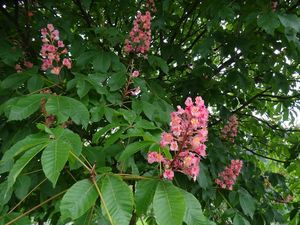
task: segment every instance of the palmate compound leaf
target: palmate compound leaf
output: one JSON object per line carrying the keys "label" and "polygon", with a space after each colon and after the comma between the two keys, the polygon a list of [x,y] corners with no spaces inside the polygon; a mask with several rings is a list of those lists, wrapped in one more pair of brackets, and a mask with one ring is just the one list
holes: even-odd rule
{"label": "palmate compound leaf", "polygon": [[[130,221],[132,216],[133,204],[133,195],[131,190],[128,185],[124,182],[118,177],[112,175],[110,176],[105,176],[102,181],[101,189],[103,196],[104,202],[101,202],[102,206],[102,211],[104,215],[108,218],[110,217],[109,221],[112,220],[111,223],[113,225],[128,225]],[[104,206],[105,203],[107,210],[107,212]],[[109,216],[107,213],[108,210]]]}
{"label": "palmate compound leaf", "polygon": [[175,187],[172,183],[165,181],[161,181],[158,185],[156,189],[153,202],[154,214],[158,225],[182,225],[183,220],[185,212],[185,199],[183,194],[179,188]]}
{"label": "palmate compound leaf", "polygon": [[96,200],[98,196],[96,189],[91,181],[87,179],[85,179],[75,183],[71,188],[69,188],[65,195],[63,197],[60,205],[60,209],[62,217],[63,220],[67,218],[70,218],[74,220],[80,217],[86,213],[95,203]]}
{"label": "palmate compound leaf", "polygon": [[67,161],[69,156],[69,152],[72,150],[72,146],[61,139],[57,139],[57,140],[52,141],[46,148],[43,152],[41,159],[42,167],[45,174],[48,179],[52,182],[53,186],[54,188],[55,186],[61,171],[65,165]]}
{"label": "palmate compound leaf", "polygon": [[89,120],[89,112],[85,105],[81,102],[73,98],[68,97],[64,96],[56,96],[52,95],[48,100],[46,104],[46,109],[49,114],[53,114],[57,116],[57,119],[59,123],[60,123],[67,121],[70,117],[74,123],[83,125],[86,128],[88,124]]}

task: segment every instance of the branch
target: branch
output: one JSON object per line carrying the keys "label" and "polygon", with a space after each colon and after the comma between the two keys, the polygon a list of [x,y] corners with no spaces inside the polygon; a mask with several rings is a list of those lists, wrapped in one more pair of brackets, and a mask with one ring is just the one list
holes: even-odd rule
{"label": "branch", "polygon": [[264,90],[260,92],[252,97],[241,106],[235,110],[231,112],[233,113],[232,114],[236,113],[236,112],[240,111],[245,108],[257,98],[259,97],[266,92],[272,88],[270,87],[269,87]]}
{"label": "branch", "polygon": [[300,94],[297,94],[289,96],[276,95],[264,94],[260,96],[265,97],[267,97],[281,99],[286,100],[284,99],[299,98],[300,96]]}
{"label": "branch", "polygon": [[174,42],[176,36],[180,30],[179,28],[180,28],[182,22],[188,18],[192,12],[196,9],[198,4],[200,3],[198,2],[200,1],[196,0],[193,5],[192,4],[190,10],[186,12],[185,9],[183,13],[183,14],[179,20],[176,24],[172,29],[175,31],[173,35],[171,36],[170,41],[171,46]]}
{"label": "branch", "polygon": [[80,10],[82,15],[88,26],[89,27],[91,28],[93,23],[95,22],[92,20],[90,15],[84,10],[80,1],[81,0],[73,0],[73,2],[77,5]]}
{"label": "branch", "polygon": [[194,46],[205,33],[206,33],[207,29],[205,27],[204,30],[196,37],[192,43],[188,48],[184,50],[185,53],[191,50]]}
{"label": "branch", "polygon": [[14,223],[28,214],[33,211],[39,208],[45,204],[49,202],[63,194],[68,190],[65,190],[51,197],[43,202],[39,204],[27,211],[23,213],[19,216],[17,217],[5,224],[6,225],[14,224]]}
{"label": "branch", "polygon": [[269,157],[255,152],[255,151],[248,148],[244,146],[242,147],[247,151],[252,153],[253,154],[269,160],[275,161],[281,163],[286,163],[290,161],[285,161]]}
{"label": "branch", "polygon": [[240,115],[242,115],[252,117],[261,122],[265,124],[269,127],[274,130],[276,130],[284,132],[300,132],[300,129],[285,129],[276,124],[270,124],[269,121],[264,120],[260,118],[250,114],[246,114],[240,113]]}

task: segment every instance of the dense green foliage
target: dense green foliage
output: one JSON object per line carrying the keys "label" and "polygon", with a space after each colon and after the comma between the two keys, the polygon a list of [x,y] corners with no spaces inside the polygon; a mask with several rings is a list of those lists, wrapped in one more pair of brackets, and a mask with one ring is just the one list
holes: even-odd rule
{"label": "dense green foliage", "polygon": [[[151,48],[146,58],[124,53],[124,41],[128,37],[137,11],[146,12],[146,1],[113,0],[15,1],[1,1],[0,27],[0,159],[0,224],[30,224],[30,220],[42,224],[47,221],[51,224],[65,224],[73,220],[75,224],[103,224],[126,225],[130,224],[187,225],[225,224],[244,225],[285,224],[296,225],[300,223],[300,130],[295,125],[299,120],[299,102],[300,14],[299,1],[294,0],[284,1],[256,0],[252,1],[210,0],[199,1],[171,0],[155,0],[157,12],[152,13],[152,37]],[[195,182],[184,174],[176,173],[173,182],[161,179],[159,166],[147,164],[147,151],[163,151],[168,155],[168,150],[159,146],[161,132],[169,130],[170,114],[177,105],[183,105],[188,96],[202,96],[210,112],[208,130],[207,155],[200,163],[200,174]],[[63,68],[58,76],[41,70],[42,59],[39,54],[42,44],[40,30],[51,23],[60,31],[60,39],[64,41],[69,50],[72,63],[72,69]],[[232,191],[221,189],[214,182],[220,172],[229,164],[231,159],[243,159],[243,169]],[[239,121],[238,134],[233,143],[221,138],[221,130],[234,113]],[[129,88],[140,87],[142,92],[136,96],[126,95],[129,77],[134,69],[139,70],[141,75],[134,79]],[[34,67],[27,69],[23,64],[24,60],[32,62]],[[22,72],[16,73],[15,64],[22,64]]]}

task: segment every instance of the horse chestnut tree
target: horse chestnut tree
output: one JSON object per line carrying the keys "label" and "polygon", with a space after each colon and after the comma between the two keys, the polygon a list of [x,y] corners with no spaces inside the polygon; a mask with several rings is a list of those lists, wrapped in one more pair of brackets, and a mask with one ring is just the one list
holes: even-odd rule
{"label": "horse chestnut tree", "polygon": [[183,225],[248,225],[287,224],[296,225],[300,223],[300,187],[299,72],[300,40],[299,1],[241,1],[127,0],[89,0],[41,1],[18,0],[0,2],[1,41],[0,52],[0,224],[39,224]]}

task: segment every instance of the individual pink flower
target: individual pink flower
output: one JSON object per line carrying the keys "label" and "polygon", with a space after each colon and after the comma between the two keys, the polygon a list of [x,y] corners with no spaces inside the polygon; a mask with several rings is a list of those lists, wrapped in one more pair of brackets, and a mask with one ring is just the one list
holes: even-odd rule
{"label": "individual pink flower", "polygon": [[141,91],[140,87],[136,87],[138,88],[135,88],[130,91],[131,95],[135,96],[139,95]]}
{"label": "individual pink flower", "polygon": [[60,41],[59,39],[58,43],[58,47],[62,48],[63,46],[64,48],[64,44],[63,41]]}
{"label": "individual pink flower", "polygon": [[22,68],[20,64],[16,64],[15,67],[16,72],[18,73],[22,72],[23,69]]}
{"label": "individual pink flower", "polygon": [[68,58],[64,58],[63,61],[63,65],[67,67],[69,69],[71,69],[72,65],[71,60]]}
{"label": "individual pink flower", "polygon": [[174,174],[174,172],[172,170],[168,169],[164,171],[163,176],[164,178],[169,180],[173,180]]}
{"label": "individual pink flower", "polygon": [[59,67],[53,67],[51,71],[52,74],[59,75],[61,68]]}
{"label": "individual pink flower", "polygon": [[155,152],[149,152],[148,155],[148,163],[151,164],[155,162],[159,162],[157,163],[163,162],[165,161],[164,157],[159,153]]}
{"label": "individual pink flower", "polygon": [[131,76],[135,78],[139,76],[140,75],[138,70],[134,70],[136,71],[133,71]]}
{"label": "individual pink flower", "polygon": [[215,179],[215,183],[220,187],[224,189],[231,190],[233,189],[233,185],[235,184],[236,180],[239,175],[243,165],[243,162],[240,160],[231,160],[231,164],[225,168],[225,170],[219,173],[217,179]]}
{"label": "individual pink flower", "polygon": [[33,67],[33,63],[32,63],[28,61],[24,61],[24,66],[28,68],[32,68]]}
{"label": "individual pink flower", "polygon": [[54,28],[53,24],[47,24],[47,27],[51,33],[54,29]]}
{"label": "individual pink flower", "polygon": [[206,145],[204,144],[207,139],[208,131],[207,132],[208,112],[201,97],[197,97],[194,103],[191,98],[187,98],[185,102],[186,107],[184,109],[179,106],[177,107],[177,111],[171,113],[170,132],[162,132],[160,144],[163,147],[168,147],[173,155],[173,159],[163,161],[163,165],[165,170],[164,177],[169,179],[168,173],[176,171],[183,173],[191,177],[195,181],[199,173],[199,165],[201,158],[206,156]]}

